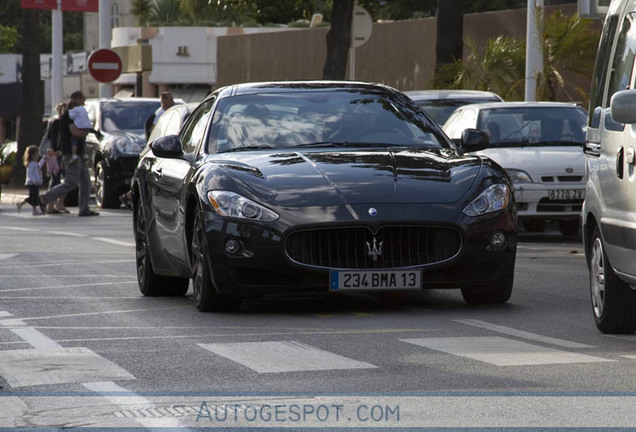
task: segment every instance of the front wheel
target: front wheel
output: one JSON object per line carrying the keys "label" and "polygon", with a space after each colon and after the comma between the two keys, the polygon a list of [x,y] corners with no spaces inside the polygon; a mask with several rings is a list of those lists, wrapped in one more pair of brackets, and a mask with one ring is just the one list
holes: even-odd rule
{"label": "front wheel", "polygon": [[591,238],[590,275],[590,289],[595,323],[600,332],[614,334],[626,334],[633,333],[636,328],[636,291],[618,277],[612,267],[604,250],[600,229],[596,227]]}
{"label": "front wheel", "polygon": [[150,258],[149,253],[150,246],[147,234],[147,224],[144,211],[140,202],[136,208],[134,232],[136,248],[136,258],[137,276],[140,292],[145,296],[184,296],[188,290],[189,282],[189,278],[182,278],[157,275],[154,271]]}
{"label": "front wheel", "polygon": [[241,303],[241,298],[237,296],[220,295],[212,282],[209,266],[209,253],[204,221],[203,212],[199,210],[195,215],[193,227],[193,235],[191,249],[193,272],[193,290],[196,306],[201,312],[229,312],[238,310]]}
{"label": "front wheel", "polygon": [[101,208],[112,209],[116,209],[120,207],[120,202],[117,189],[110,179],[109,181],[107,169],[103,161],[97,163],[95,170],[95,196],[97,205]]}

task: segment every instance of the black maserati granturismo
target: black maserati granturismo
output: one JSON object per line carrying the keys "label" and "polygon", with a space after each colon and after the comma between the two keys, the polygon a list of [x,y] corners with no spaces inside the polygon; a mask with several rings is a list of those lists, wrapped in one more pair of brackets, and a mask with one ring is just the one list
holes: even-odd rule
{"label": "black maserati granturismo", "polygon": [[272,293],[417,290],[447,288],[459,289],[467,303],[505,303],[512,292],[517,239],[515,206],[512,186],[504,170],[488,158],[465,154],[487,146],[488,136],[477,130],[466,130],[459,144],[452,142],[424,112],[405,95],[385,85],[356,82],[307,81],[251,83],[228,86],[211,93],[191,114],[177,135],[162,136],[150,142],[142,153],[132,182],[137,275],[141,293],[148,296],[185,296],[191,279],[195,302],[200,311],[228,311],[238,309],[242,298]]}

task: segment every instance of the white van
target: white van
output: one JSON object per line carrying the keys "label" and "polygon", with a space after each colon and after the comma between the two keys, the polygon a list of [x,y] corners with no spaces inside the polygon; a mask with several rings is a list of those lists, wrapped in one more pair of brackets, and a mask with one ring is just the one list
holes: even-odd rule
{"label": "white van", "polygon": [[590,288],[595,324],[603,333],[632,333],[636,328],[636,89],[636,0],[613,0],[610,4],[601,36],[591,88],[587,135],[585,147],[587,180],[585,201],[582,210],[582,230],[586,257],[590,273]]}

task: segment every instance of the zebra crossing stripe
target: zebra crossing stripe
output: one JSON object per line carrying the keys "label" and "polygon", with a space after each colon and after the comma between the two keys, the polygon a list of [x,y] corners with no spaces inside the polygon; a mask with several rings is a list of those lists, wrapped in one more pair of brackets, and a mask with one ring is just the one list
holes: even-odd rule
{"label": "zebra crossing stripe", "polygon": [[308,371],[354,369],[365,369],[378,367],[369,363],[355,360],[326,351],[321,350],[312,346],[293,341],[272,341],[270,342],[222,343],[204,344],[197,344],[202,348],[233,361],[260,373],[276,373],[300,371]]}
{"label": "zebra crossing stripe", "polygon": [[480,361],[498,366],[512,366],[583,363],[612,361],[612,360],[576,353],[572,353],[496,336],[494,337],[461,337],[402,339],[400,341],[430,349]]}

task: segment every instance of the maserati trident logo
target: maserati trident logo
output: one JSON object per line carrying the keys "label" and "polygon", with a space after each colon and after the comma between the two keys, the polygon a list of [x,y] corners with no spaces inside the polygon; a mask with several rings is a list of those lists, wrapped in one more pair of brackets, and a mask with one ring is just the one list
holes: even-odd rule
{"label": "maserati trident logo", "polygon": [[368,211],[369,215],[374,216],[378,215],[377,214],[377,210],[375,208],[371,207]]}
{"label": "maserati trident logo", "polygon": [[570,174],[574,172],[573,168],[569,167],[565,169],[566,173]]}
{"label": "maserati trident logo", "polygon": [[373,242],[366,242],[367,250],[368,255],[372,258],[375,263],[378,259],[382,254],[383,243],[382,241],[378,243],[376,238],[374,235],[373,240]]}

